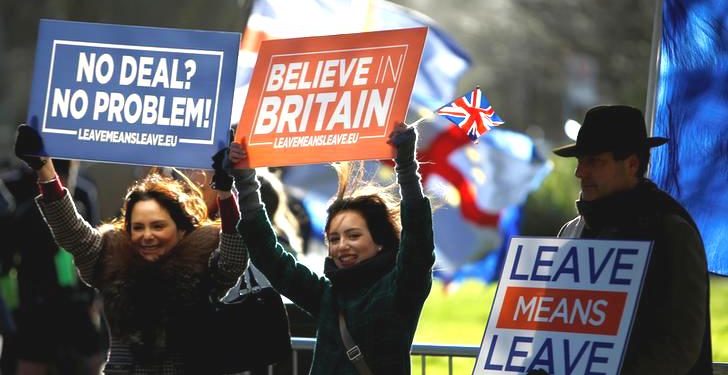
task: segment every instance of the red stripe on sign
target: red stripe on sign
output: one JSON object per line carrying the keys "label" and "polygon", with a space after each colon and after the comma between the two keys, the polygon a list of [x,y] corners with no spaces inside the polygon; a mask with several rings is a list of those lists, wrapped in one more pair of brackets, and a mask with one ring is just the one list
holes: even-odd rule
{"label": "red stripe on sign", "polygon": [[508,287],[506,291],[502,309],[498,318],[497,328],[505,328],[544,331],[552,331],[608,335],[616,335],[620,324],[627,295],[625,292],[615,292],[592,290],[551,289],[519,287]]}

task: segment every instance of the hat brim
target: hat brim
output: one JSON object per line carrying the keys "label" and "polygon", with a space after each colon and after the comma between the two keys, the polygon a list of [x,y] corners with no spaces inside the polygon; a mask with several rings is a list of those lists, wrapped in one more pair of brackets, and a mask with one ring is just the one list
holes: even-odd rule
{"label": "hat brim", "polygon": [[581,153],[576,143],[572,143],[572,144],[565,145],[554,149],[551,151],[555,154],[562,157],[573,157],[578,155],[581,154]]}
{"label": "hat brim", "polygon": [[669,139],[664,137],[651,137],[647,139],[647,144],[649,148],[660,146],[668,142]]}
{"label": "hat brim", "polygon": [[[576,157],[580,156],[585,155],[595,154],[603,152],[612,151],[607,148],[605,149],[591,149],[587,150],[579,147],[577,143],[574,143],[566,145],[554,149],[551,151],[555,154],[562,157]],[[646,139],[646,146],[649,148],[660,146],[664,144],[668,141],[668,138],[660,137],[651,137]]]}

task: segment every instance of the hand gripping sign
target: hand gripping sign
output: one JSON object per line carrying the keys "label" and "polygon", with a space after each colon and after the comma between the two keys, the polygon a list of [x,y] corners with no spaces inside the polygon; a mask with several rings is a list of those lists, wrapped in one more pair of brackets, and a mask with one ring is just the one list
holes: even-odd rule
{"label": "hand gripping sign", "polygon": [[246,139],[250,166],[282,166],[336,161],[392,158],[393,150],[385,141],[396,121],[404,120],[427,32],[426,27],[385,31],[266,41],[262,43],[235,138],[239,142]]}
{"label": "hand gripping sign", "polygon": [[230,33],[154,28],[46,20],[41,20],[28,118],[28,123],[39,131],[43,138],[47,154],[56,157],[118,163],[196,168],[209,168],[211,155],[227,144],[235,72],[240,34]]}
{"label": "hand gripping sign", "polygon": [[511,241],[479,354],[472,374],[523,374],[535,369],[543,369],[550,374],[619,374],[626,346],[651,250],[651,242],[639,241],[620,241],[514,237]]}

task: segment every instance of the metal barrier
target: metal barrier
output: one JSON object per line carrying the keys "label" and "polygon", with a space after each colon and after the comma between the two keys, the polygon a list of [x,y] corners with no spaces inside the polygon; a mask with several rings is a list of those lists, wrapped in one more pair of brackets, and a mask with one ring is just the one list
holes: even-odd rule
{"label": "metal barrier", "polygon": [[421,370],[422,375],[426,375],[426,360],[427,356],[439,356],[448,358],[448,374],[453,375],[453,358],[457,357],[468,358],[477,358],[480,350],[479,346],[452,345],[424,344],[418,344],[416,343],[412,345],[411,354],[413,356],[421,356]]}
{"label": "metal barrier", "polygon": [[[426,357],[431,356],[448,357],[448,374],[453,375],[453,358],[459,357],[466,358],[476,358],[479,352],[479,346],[447,345],[425,344],[418,344],[416,343],[412,345],[411,356],[419,356],[421,360],[422,375],[426,375]],[[315,345],[315,338],[292,337],[293,359],[293,375],[299,375],[297,370],[298,366],[298,351],[313,350]]]}
{"label": "metal barrier", "polygon": [[[304,350],[313,351],[315,346],[316,340],[315,338],[292,337],[291,339],[293,352],[292,353],[292,363],[293,375],[298,375],[298,352]],[[305,375],[304,373],[300,375]]]}
{"label": "metal barrier", "polygon": [[[459,345],[423,344],[416,343],[412,345],[411,356],[421,356],[421,363],[422,375],[426,375],[426,357],[431,356],[448,357],[448,374],[453,375],[453,358],[477,358],[480,348],[479,346]],[[292,356],[293,366],[293,375],[299,375],[297,370],[298,366],[298,351],[313,351],[316,342],[315,338],[292,337],[292,346],[293,352]],[[714,375],[728,374],[728,363],[714,362],[713,365]],[[269,375],[273,371],[269,368]]]}

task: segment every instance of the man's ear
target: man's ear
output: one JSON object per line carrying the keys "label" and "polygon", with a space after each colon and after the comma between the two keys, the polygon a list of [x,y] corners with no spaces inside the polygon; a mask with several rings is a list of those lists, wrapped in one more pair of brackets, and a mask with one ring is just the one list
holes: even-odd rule
{"label": "man's ear", "polygon": [[636,175],[638,170],[639,170],[640,165],[640,161],[637,155],[637,154],[632,153],[634,154],[629,155],[625,160],[625,164],[628,170],[630,176],[631,175]]}

